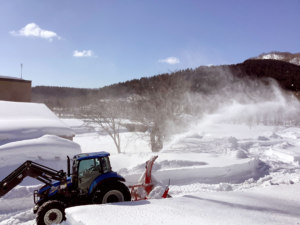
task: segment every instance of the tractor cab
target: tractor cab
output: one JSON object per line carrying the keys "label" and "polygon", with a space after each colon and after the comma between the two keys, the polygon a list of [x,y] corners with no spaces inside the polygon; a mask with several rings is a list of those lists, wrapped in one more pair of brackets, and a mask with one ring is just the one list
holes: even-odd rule
{"label": "tractor cab", "polygon": [[106,152],[95,152],[97,153],[92,153],[75,155],[73,158],[73,165],[72,182],[75,188],[77,188],[81,194],[86,194],[88,193],[92,183],[95,179],[101,175],[111,172],[112,170],[110,163],[109,156],[110,154]]}

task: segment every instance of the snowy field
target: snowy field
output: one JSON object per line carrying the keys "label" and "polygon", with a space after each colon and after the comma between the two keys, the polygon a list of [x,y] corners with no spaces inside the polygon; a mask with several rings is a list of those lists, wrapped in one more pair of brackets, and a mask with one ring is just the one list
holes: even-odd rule
{"label": "snowy field", "polygon": [[[30,159],[57,169],[66,169],[66,155],[73,155],[79,152],[107,151],[111,153],[111,162],[113,169],[125,177],[128,185],[136,183],[144,170],[145,163],[152,155],[159,155],[153,167],[153,176],[165,185],[170,181],[170,194],[173,198],[165,199],[150,199],[146,201],[120,203],[116,204],[83,206],[66,209],[67,221],[63,224],[72,225],[81,225],[108,224],[112,225],[143,224],[151,225],[164,224],[269,224],[300,224],[300,124],[289,122],[288,118],[300,115],[300,103],[293,98],[286,99],[282,95],[270,101],[247,104],[238,104],[234,102],[209,115],[205,115],[190,125],[188,129],[167,140],[162,151],[156,154],[151,152],[147,135],[140,133],[131,133],[124,130],[121,134],[122,153],[118,155],[111,139],[103,132],[97,133],[98,127],[87,125],[80,120],[74,119],[64,119],[63,122],[71,127],[76,134],[73,142],[49,135],[29,140],[24,140],[0,145],[0,179],[2,179],[25,160]],[[0,199],[0,224],[19,224],[24,225],[35,224],[35,217],[32,211],[33,205],[33,190],[37,189],[39,185],[37,181],[30,179],[26,179],[23,183]],[[284,113],[284,121],[278,125],[266,125],[249,123],[249,118],[259,115],[266,117],[278,113]]]}
{"label": "snowy field", "polygon": [[[103,205],[84,206],[67,209],[67,224],[99,224],[99,220],[104,224],[211,224],[241,224],[241,220],[245,224],[300,224],[300,169],[299,165],[300,147],[300,127],[272,126],[252,126],[237,124],[219,124],[211,126],[203,131],[201,126],[194,126],[192,130],[175,138],[166,145],[154,165],[153,169],[155,178],[165,184],[171,179],[170,193],[174,198],[161,200],[154,199],[138,202]],[[115,154],[113,146],[109,149],[112,153],[111,159],[113,167],[127,179],[128,184],[135,184],[144,169],[144,162],[152,156],[146,141],[137,138],[137,145],[141,147],[140,152],[136,152],[125,143],[123,148],[127,153],[119,155]],[[101,149],[101,142],[108,149],[110,139],[99,140],[94,132],[78,135],[75,140],[85,146],[84,142],[93,140]],[[132,134],[122,133],[123,141],[127,136],[131,141],[135,139]],[[83,147],[82,151],[89,151]]]}
{"label": "snowy field", "polygon": [[[300,127],[260,126],[250,127],[246,125],[220,124],[212,127],[204,133],[200,128],[180,135],[167,144],[154,165],[153,172],[155,178],[165,184],[171,181],[170,193],[174,198],[163,200],[152,200],[137,202],[107,205],[75,207],[67,210],[67,224],[96,224],[100,223],[121,224],[155,224],[159,223],[186,224],[240,224],[240,220],[245,224],[297,224],[300,219]],[[74,141],[80,143],[82,152],[105,150],[111,152],[111,158],[113,169],[117,171],[127,179],[128,184],[135,184],[144,170],[144,162],[152,156],[147,140],[141,139],[139,134],[122,132],[124,154],[117,154],[112,142],[106,135],[100,136],[91,130],[78,133]],[[65,169],[65,155],[77,154],[79,150],[77,145],[53,136],[45,136],[35,141],[26,141],[0,146],[1,154],[1,179],[24,160],[30,159],[54,168],[59,168]],[[34,217],[32,210],[33,204],[32,193],[39,185],[35,180],[26,179],[22,184],[0,199],[0,224],[35,224]],[[76,130],[81,121],[75,120],[64,120]],[[62,146],[52,146],[53,138],[61,141]],[[42,143],[45,150],[34,146]],[[10,158],[14,158],[12,166]],[[22,148],[22,154],[17,152]]]}

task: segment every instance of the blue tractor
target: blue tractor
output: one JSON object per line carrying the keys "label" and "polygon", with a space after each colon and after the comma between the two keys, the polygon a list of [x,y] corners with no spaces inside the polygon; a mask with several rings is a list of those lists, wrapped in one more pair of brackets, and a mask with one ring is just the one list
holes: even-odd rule
{"label": "blue tractor", "polygon": [[117,173],[112,171],[109,156],[110,154],[106,152],[97,152],[93,153],[86,153],[75,155],[73,158],[72,173],[70,168],[71,161],[68,156],[67,164],[68,172],[58,171],[31,161],[27,161],[15,170],[0,182],[0,198],[20,183],[25,177],[29,176],[37,179],[45,184],[38,190],[34,190],[34,198],[35,206],[33,210],[36,215],[36,219],[37,225],[43,225],[58,224],[65,220],[65,208],[75,206],[89,204],[100,204],[127,201],[131,201],[131,195],[128,187],[124,184],[125,179]]}

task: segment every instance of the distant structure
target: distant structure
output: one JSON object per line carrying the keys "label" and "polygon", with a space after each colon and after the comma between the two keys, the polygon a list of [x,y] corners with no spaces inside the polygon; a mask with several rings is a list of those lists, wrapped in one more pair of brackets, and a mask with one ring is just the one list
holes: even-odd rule
{"label": "distant structure", "polygon": [[21,102],[31,102],[31,81],[13,77],[1,76],[0,77],[0,100],[10,101]]}

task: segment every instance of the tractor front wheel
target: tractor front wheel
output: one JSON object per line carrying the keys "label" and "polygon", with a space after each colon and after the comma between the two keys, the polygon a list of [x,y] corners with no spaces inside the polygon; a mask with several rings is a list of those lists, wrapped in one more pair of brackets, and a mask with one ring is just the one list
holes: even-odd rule
{"label": "tractor front wheel", "polygon": [[65,208],[63,203],[59,201],[55,200],[51,200],[53,201],[48,201],[44,203],[40,206],[38,212],[37,210],[37,215],[36,219],[37,225],[43,225],[60,224],[63,220],[67,219],[65,217]]}
{"label": "tractor front wheel", "polygon": [[118,182],[114,182],[99,187],[95,192],[93,200],[93,203],[100,204],[113,203],[118,202],[129,201],[131,200],[131,196],[128,187],[123,184],[124,183]]}

